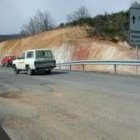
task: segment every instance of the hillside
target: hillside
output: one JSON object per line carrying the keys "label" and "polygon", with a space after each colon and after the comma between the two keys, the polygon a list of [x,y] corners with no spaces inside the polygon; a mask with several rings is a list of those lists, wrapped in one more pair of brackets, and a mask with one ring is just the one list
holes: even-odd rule
{"label": "hillside", "polygon": [[[68,28],[57,29],[50,31],[42,33],[36,35],[21,39],[17,39],[8,41],[6,41],[0,44],[0,60],[3,56],[11,54],[14,55],[19,56],[22,51],[30,49],[39,48],[46,48],[50,49],[54,52],[57,62],[63,62],[75,60],[90,60],[88,59],[105,60],[134,59],[135,59],[136,54],[135,49],[130,46],[125,42],[121,42],[115,43],[107,40],[99,39],[96,37],[87,37],[87,34],[83,27],[79,27],[72,27],[74,28],[66,27]],[[85,70],[92,70],[109,71],[113,71],[113,67],[111,66],[86,66]],[[119,66],[118,69],[121,72],[134,73],[135,71],[135,67],[123,67]],[[78,69],[81,67],[79,66],[75,67],[74,68],[74,69]]]}

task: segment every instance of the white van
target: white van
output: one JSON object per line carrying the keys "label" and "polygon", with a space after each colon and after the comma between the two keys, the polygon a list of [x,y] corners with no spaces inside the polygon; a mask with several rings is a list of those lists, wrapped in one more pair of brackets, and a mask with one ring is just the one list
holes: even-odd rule
{"label": "white van", "polygon": [[20,71],[27,71],[28,76],[29,75],[33,75],[35,73],[33,72],[44,71],[47,73],[51,73],[51,70],[56,67],[56,62],[53,54],[51,50],[40,49],[36,49],[34,50],[29,50],[22,53],[20,57],[13,61],[12,66],[14,69],[15,74],[19,74]]}

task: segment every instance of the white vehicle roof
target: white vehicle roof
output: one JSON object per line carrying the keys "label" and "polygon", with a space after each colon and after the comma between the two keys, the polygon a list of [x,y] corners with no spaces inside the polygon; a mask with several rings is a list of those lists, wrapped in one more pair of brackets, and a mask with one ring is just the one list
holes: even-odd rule
{"label": "white vehicle roof", "polygon": [[52,51],[48,49],[33,49],[31,50],[27,50],[23,52],[34,51],[42,51],[40,50],[47,51]]}

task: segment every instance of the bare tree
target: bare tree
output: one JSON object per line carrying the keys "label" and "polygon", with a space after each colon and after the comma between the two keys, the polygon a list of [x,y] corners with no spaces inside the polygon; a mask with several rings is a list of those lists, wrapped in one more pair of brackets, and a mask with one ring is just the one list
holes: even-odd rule
{"label": "bare tree", "polygon": [[72,13],[68,15],[67,14],[67,18],[68,22],[72,22],[80,19],[89,17],[89,13],[87,8],[83,6],[84,7],[80,7],[77,11],[75,11]]}
{"label": "bare tree", "polygon": [[31,18],[28,24],[24,25],[23,26],[21,32],[21,34],[31,35],[34,34],[41,32],[43,32],[51,29],[55,27],[54,20],[53,20],[48,12],[42,13],[41,11],[37,11],[36,15]]}

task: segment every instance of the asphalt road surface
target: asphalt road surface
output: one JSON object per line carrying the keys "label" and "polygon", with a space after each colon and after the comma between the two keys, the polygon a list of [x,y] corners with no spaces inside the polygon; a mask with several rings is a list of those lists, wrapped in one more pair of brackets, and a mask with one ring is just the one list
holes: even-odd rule
{"label": "asphalt road surface", "polygon": [[105,74],[101,73],[87,72],[55,71],[49,75],[42,74],[31,76],[29,76],[24,73],[17,75],[15,75],[11,69],[4,68],[0,67],[0,123],[2,127],[0,127],[0,140],[74,140],[140,140],[140,76],[128,76]]}

